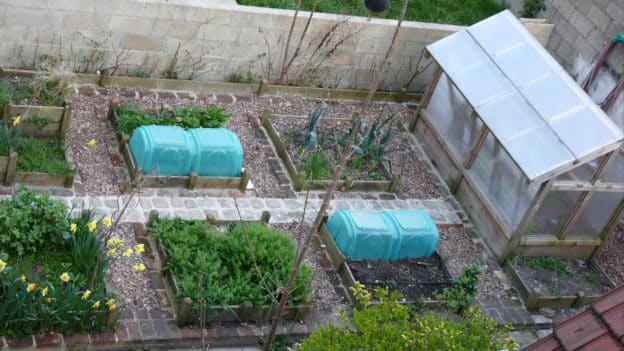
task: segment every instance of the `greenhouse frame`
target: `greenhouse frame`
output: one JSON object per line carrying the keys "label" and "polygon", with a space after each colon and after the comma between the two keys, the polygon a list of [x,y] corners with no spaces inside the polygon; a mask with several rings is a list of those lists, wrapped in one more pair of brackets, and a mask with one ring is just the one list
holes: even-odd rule
{"label": "greenhouse frame", "polygon": [[616,228],[624,211],[624,127],[611,120],[509,11],[505,11],[429,45],[426,49],[438,66],[410,127],[453,193],[469,215],[479,233],[501,263],[515,255],[593,258]]}

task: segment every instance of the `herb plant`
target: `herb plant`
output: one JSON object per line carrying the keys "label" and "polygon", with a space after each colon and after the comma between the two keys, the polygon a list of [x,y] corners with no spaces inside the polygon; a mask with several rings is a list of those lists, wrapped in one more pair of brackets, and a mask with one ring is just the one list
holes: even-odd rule
{"label": "herb plant", "polygon": [[66,149],[61,141],[55,141],[50,143],[46,143],[34,138],[30,137],[25,140],[23,144],[19,149],[19,154],[17,162],[17,167],[19,171],[34,172],[39,172],[63,176],[69,176],[73,172],[70,164],[66,161],[65,156]]}
{"label": "herb plant", "polygon": [[[194,303],[194,308],[198,309],[200,296],[199,281],[202,280],[203,298],[209,305],[237,305],[249,300],[256,306],[270,305],[279,299],[281,287],[285,285],[294,265],[295,253],[296,249],[293,240],[284,233],[260,223],[239,225],[235,225],[225,232],[221,232],[200,221],[186,221],[177,219],[160,219],[152,224],[150,231],[161,240],[164,248],[172,258],[165,264],[165,269],[171,269],[178,282],[181,297],[191,297]],[[296,305],[307,299],[310,293],[309,287],[312,279],[312,269],[306,266],[299,273],[289,304]]]}
{"label": "herb plant", "polygon": [[463,268],[461,276],[453,279],[453,285],[444,289],[442,293],[435,296],[439,299],[446,300],[449,307],[460,314],[464,312],[467,307],[471,304],[478,294],[477,288],[478,280],[484,270],[483,266],[473,265]]}
{"label": "herb plant", "polygon": [[129,106],[121,107],[117,109],[117,133],[131,135],[135,128],[146,125],[176,125],[186,129],[191,128],[219,128],[224,126],[231,116],[225,112],[223,108],[215,105],[216,106],[210,106],[205,109],[198,107],[194,107],[174,108],[171,113],[164,111],[159,114],[144,112]]}

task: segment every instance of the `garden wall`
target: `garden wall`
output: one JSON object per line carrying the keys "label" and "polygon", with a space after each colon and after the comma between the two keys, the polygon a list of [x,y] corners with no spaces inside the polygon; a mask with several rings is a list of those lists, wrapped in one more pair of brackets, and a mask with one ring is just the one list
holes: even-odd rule
{"label": "garden wall", "polygon": [[[591,69],[595,60],[604,49],[604,45],[612,40],[617,33],[624,33],[624,1],[620,0],[547,0],[547,11],[539,16],[547,19],[548,17],[555,27],[547,48],[551,53],[577,81],[582,82]],[[610,66],[615,70],[614,74],[624,74],[624,50],[620,44],[619,50],[610,56]]]}
{"label": "garden wall", "polygon": [[[211,80],[225,80],[230,73],[238,72],[246,79],[247,72],[273,81],[280,75],[281,55],[294,11],[239,6],[232,0],[207,1],[189,0],[112,0],[108,1],[86,0],[3,0],[0,5],[0,64],[9,67],[33,67],[42,55],[63,60],[65,67],[75,71],[92,71],[114,65],[117,57],[123,65],[116,73],[132,75],[142,72],[158,78],[168,71],[181,79],[193,78]],[[307,86],[324,86],[346,88],[367,88],[389,45],[397,21],[349,17],[326,14],[315,14],[300,54],[290,71],[289,79],[291,83]],[[423,59],[419,68],[417,62],[423,47],[458,30],[459,26],[405,22],[391,60],[391,66],[380,85],[381,90],[397,90],[405,85],[416,70],[422,68],[429,60]],[[409,85],[408,91],[421,91],[433,71],[429,68]],[[309,13],[302,12],[296,26],[290,51],[293,52]]]}

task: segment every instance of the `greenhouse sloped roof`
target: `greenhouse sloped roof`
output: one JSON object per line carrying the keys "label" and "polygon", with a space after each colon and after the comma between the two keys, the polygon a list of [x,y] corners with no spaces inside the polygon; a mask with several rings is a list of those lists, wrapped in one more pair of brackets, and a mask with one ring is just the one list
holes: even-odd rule
{"label": "greenhouse sloped roof", "polygon": [[427,46],[428,50],[448,77],[456,86],[530,181],[544,180],[570,169],[573,165],[585,162],[617,148],[624,138],[624,134],[510,12],[506,10],[465,29]]}

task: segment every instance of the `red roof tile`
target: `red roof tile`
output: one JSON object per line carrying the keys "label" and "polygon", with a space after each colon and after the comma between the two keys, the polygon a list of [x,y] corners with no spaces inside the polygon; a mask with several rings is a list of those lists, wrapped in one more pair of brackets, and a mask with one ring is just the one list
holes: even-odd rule
{"label": "red roof tile", "polygon": [[624,302],[602,314],[602,318],[612,333],[618,338],[624,336]]}
{"label": "red roof tile", "polygon": [[607,333],[607,329],[601,326],[598,321],[594,318],[592,310],[588,310],[569,319],[556,326],[554,330],[556,337],[564,348],[566,350],[574,350]]}
{"label": "red roof tile", "polygon": [[624,351],[624,284],[594,301],[590,309],[564,321],[554,328],[554,334],[547,337],[527,347],[525,351],[557,351],[561,350],[606,351]]}
{"label": "red roof tile", "polygon": [[598,299],[593,302],[592,307],[597,313],[601,315],[606,311],[614,307],[619,304],[624,304],[624,285],[604,295]]}
{"label": "red roof tile", "polygon": [[620,351],[624,350],[619,346],[617,341],[608,334],[603,335],[603,336],[593,340],[588,344],[577,350],[580,351]]}
{"label": "red roof tile", "polygon": [[540,340],[524,349],[524,351],[563,351],[563,349],[553,335],[547,337]]}

